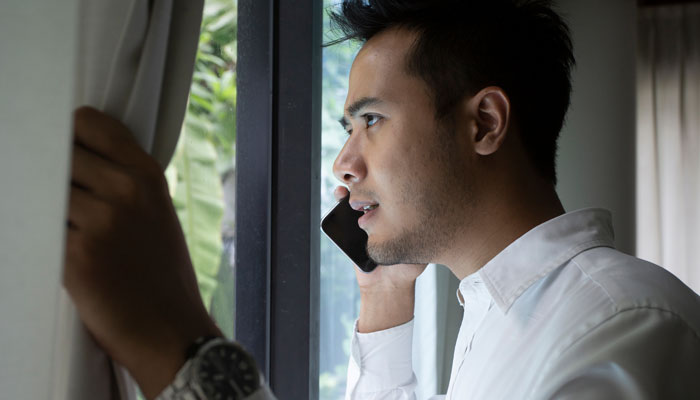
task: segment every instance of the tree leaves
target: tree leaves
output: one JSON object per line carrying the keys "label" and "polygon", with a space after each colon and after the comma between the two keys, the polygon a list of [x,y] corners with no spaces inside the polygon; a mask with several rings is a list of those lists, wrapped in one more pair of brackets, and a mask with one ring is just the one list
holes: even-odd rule
{"label": "tree leaves", "polygon": [[208,139],[208,135],[197,115],[188,114],[177,147],[176,153],[166,172],[174,203],[187,243],[204,303],[208,308],[217,285],[217,276],[222,253],[221,224],[223,213],[223,198],[220,179],[217,169],[217,153],[213,145]]}
{"label": "tree leaves", "polygon": [[206,0],[187,113],[175,154],[166,172],[172,198],[185,235],[203,300],[208,309],[221,278],[218,272],[222,263],[222,220],[224,205],[222,190],[222,177],[233,175],[235,148],[235,104],[236,100],[235,57],[237,26],[237,0]]}

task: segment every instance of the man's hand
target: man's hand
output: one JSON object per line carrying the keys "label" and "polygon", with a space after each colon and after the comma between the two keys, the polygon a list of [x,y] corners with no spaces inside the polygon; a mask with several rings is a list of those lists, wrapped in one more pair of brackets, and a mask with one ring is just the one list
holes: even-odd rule
{"label": "man's hand", "polygon": [[74,113],[74,140],[64,279],[64,284],[75,304],[82,320],[97,341],[111,357],[126,367],[137,381],[147,398],[153,398],[172,381],[185,360],[184,354],[187,346],[200,335],[222,335],[207,313],[200,296],[185,240],[169,195],[162,169],[156,161],[142,150],[127,128],[118,121],[96,110],[84,107]]}
{"label": "man's hand", "polygon": [[[355,272],[361,295],[361,308],[358,323],[358,329],[362,334],[382,330],[401,325],[412,320],[414,313],[415,289],[416,278],[426,269],[427,264],[398,264],[394,265],[380,265],[368,274],[355,265]],[[334,196],[338,201],[348,195],[348,188],[340,186],[334,190]]]}

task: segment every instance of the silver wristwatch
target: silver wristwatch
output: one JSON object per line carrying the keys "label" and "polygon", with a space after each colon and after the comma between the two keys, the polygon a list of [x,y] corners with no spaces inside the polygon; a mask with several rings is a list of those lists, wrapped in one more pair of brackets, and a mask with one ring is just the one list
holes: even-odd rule
{"label": "silver wristwatch", "polygon": [[218,337],[200,337],[188,350],[188,359],[177,375],[173,383],[169,386],[158,396],[156,400],[197,400],[220,399],[243,400],[261,388],[260,375],[253,358],[239,345],[224,338]]}

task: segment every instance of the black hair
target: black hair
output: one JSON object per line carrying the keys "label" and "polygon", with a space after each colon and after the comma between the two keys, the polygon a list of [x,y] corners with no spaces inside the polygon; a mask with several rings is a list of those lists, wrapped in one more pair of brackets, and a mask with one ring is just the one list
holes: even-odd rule
{"label": "black hair", "polygon": [[442,119],[451,115],[456,105],[467,96],[472,96],[487,86],[500,86],[509,97],[513,116],[524,147],[538,171],[556,185],[556,162],[557,140],[570,103],[571,87],[571,70],[575,64],[569,29],[564,21],[553,9],[551,1],[545,0],[343,0],[338,9],[329,11],[331,21],[342,33],[341,37],[326,44],[331,45],[347,40],[357,40],[364,43],[377,34],[389,28],[402,28],[416,32],[418,36],[406,60],[406,71],[423,79],[431,90],[437,119]]}

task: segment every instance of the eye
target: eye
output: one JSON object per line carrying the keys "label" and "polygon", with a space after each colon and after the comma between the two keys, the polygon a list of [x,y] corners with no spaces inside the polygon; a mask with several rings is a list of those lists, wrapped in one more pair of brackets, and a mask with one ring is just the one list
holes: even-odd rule
{"label": "eye", "polygon": [[362,116],[365,120],[368,128],[373,126],[382,119],[382,117],[378,115],[374,114],[365,114]]}

